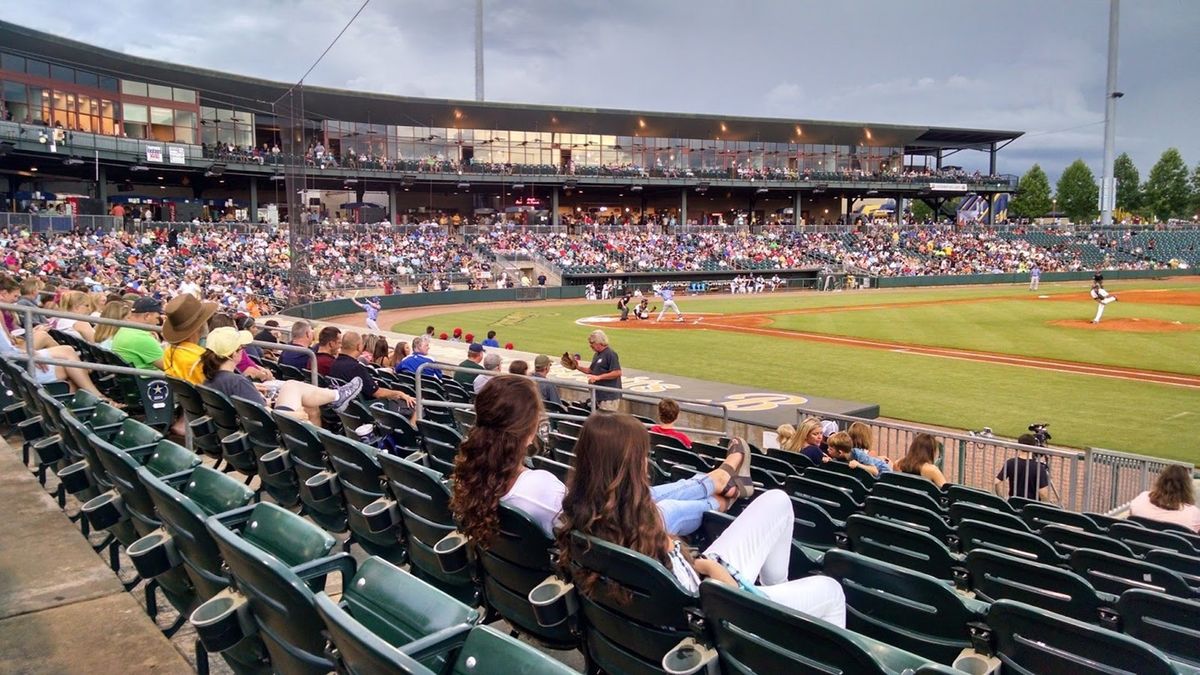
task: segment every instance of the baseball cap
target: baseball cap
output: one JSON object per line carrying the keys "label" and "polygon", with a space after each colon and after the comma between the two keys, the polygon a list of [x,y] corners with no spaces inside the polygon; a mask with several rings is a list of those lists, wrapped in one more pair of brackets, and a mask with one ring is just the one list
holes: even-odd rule
{"label": "baseball cap", "polygon": [[133,313],[163,313],[163,306],[160,300],[146,296],[137,298],[134,302],[131,311]]}
{"label": "baseball cap", "polygon": [[823,433],[826,437],[838,432],[838,427],[837,423],[831,420],[823,421],[821,425]]}
{"label": "baseball cap", "polygon": [[541,369],[550,366],[552,362],[549,356],[542,354],[536,357],[534,363],[535,369]]}
{"label": "baseball cap", "polygon": [[254,337],[247,331],[239,331],[232,327],[220,327],[209,332],[205,345],[210,351],[223,358],[228,358],[239,349],[252,341]]}
{"label": "baseball cap", "polygon": [[480,343],[471,343],[469,346],[468,351],[472,353],[482,353],[485,351],[483,345]]}

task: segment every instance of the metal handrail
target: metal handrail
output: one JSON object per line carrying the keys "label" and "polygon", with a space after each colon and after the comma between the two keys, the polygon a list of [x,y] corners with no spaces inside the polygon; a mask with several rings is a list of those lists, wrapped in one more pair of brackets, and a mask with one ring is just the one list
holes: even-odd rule
{"label": "metal handrail", "polygon": [[[21,314],[24,320],[26,354],[28,372],[32,375],[37,364],[42,363],[67,367],[81,367],[81,362],[63,362],[36,355],[33,338],[33,315],[57,318],[65,318],[95,324],[111,325],[162,334],[162,327],[158,325],[86,315],[36,307],[6,303],[0,303],[0,310]],[[280,351],[306,352],[309,356],[311,384],[318,384],[317,371],[317,356],[311,349],[287,343],[255,341],[248,343],[261,348]],[[163,374],[157,370],[126,373],[127,374],[156,376]],[[90,368],[107,372],[123,372],[121,371],[107,371],[103,368]],[[119,368],[116,366],[105,366],[105,368]]]}
{"label": "metal handrail", "polygon": [[[720,411],[722,422],[722,434],[712,434],[712,430],[696,430],[697,432],[723,436],[729,432],[728,408],[722,404],[699,400],[675,398],[670,396],[647,393],[627,393],[622,389],[621,397],[640,398],[648,398],[656,400],[671,399],[680,404],[682,410],[685,405],[695,407],[713,408]],[[442,402],[423,402],[423,374],[429,367],[451,372],[474,372],[486,374],[478,368],[469,368],[436,362],[422,363],[415,372],[416,415],[423,418],[423,406]],[[545,377],[540,379],[565,388],[593,392],[597,390],[614,391],[614,388],[556,378]],[[592,412],[596,410],[596,397],[592,396],[590,402]],[[535,379],[526,374],[529,379]]]}

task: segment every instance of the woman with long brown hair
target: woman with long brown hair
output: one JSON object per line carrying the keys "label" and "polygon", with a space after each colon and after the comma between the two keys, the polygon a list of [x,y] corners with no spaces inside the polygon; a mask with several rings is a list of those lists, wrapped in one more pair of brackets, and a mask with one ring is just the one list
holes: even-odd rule
{"label": "woman with long brown hair", "polygon": [[[497,506],[502,502],[525,513],[551,535],[562,507],[566,486],[550,472],[524,467],[525,452],[532,442],[543,414],[540,396],[532,379],[513,375],[496,375],[478,393],[475,403],[475,423],[456,455],[451,509],[461,531],[485,547],[497,530]],[[743,462],[748,456],[748,445],[736,438],[723,465],[714,471],[653,488],[650,500],[657,506],[668,531],[679,534],[689,534],[698,528],[706,510],[724,511],[737,496],[747,496],[753,492],[747,477],[739,474]],[[638,440],[623,436],[611,442],[621,444]],[[643,429],[642,434],[648,444],[648,436]],[[611,415],[592,415],[607,418]]]}
{"label": "woman with long brown hair", "polygon": [[894,464],[894,470],[899,472],[917,475],[933,482],[936,487],[942,488],[947,481],[942,472],[935,463],[939,450],[936,439],[932,435],[923,433],[915,436],[912,441],[906,455]]}
{"label": "woman with long brown hair", "polygon": [[1195,504],[1194,486],[1193,479],[1187,468],[1181,465],[1169,465],[1159,473],[1151,490],[1141,493],[1130,502],[1130,515],[1186,526],[1194,532],[1200,533],[1200,509]]}
{"label": "woman with long brown hair", "polygon": [[[557,533],[562,567],[570,569],[570,532],[579,531],[653,558],[673,573],[680,585],[697,594],[702,576],[729,585],[838,625],[845,626],[845,600],[840,584],[829,577],[817,576],[787,580],[792,545],[793,513],[788,495],[781,490],[770,490],[758,496],[697,559],[690,559],[680,541],[667,532],[660,510],[656,508],[648,478],[649,460],[649,435],[638,422],[629,415],[594,415],[585,423],[576,447],[575,471],[571,473]],[[575,569],[574,581],[584,594],[597,592],[598,575]]]}
{"label": "woman with long brown hair", "polygon": [[[101,313],[102,318],[125,320],[130,314],[130,305],[120,300],[108,301]],[[102,348],[111,350],[112,340],[120,327],[108,324],[98,324],[94,330],[94,338],[97,345]]]}

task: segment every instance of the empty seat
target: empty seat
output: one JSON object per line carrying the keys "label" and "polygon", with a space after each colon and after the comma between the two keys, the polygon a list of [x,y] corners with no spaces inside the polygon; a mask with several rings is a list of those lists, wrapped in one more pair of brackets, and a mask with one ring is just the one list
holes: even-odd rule
{"label": "empty seat", "polygon": [[338,492],[327,496],[322,492],[314,493],[310,486],[310,481],[319,482],[334,476],[319,435],[323,431],[307,422],[273,410],[272,415],[279,430],[286,456],[282,458],[287,466],[295,473],[301,502],[308,517],[329,532],[346,532],[348,518],[343,500]]}
{"label": "empty seat", "polygon": [[847,628],[862,634],[941,663],[951,664],[962,650],[971,647],[971,630],[969,624],[983,620],[988,604],[964,597],[936,578],[847,551],[833,550],[824,555],[824,572],[842,583],[847,603]]}
{"label": "empty seat", "polygon": [[1090,581],[1098,590],[1118,595],[1130,589],[1141,589],[1154,591],[1185,598],[1196,597],[1197,591],[1191,588],[1179,573],[1155,564],[1132,558],[1127,558],[1100,551],[1088,549],[1077,549],[1070,555],[1070,566],[1074,571]]}
{"label": "empty seat", "polygon": [[1153,564],[1161,566],[1179,573],[1192,587],[1200,588],[1200,556],[1182,554],[1175,551],[1165,550],[1154,550],[1146,553],[1145,560]]}
{"label": "empty seat", "polygon": [[1145,590],[1135,589],[1123,593],[1117,605],[1122,621],[1123,632],[1164,651],[1173,658],[1184,661],[1193,666],[1200,668],[1200,602]]}
{"label": "empty seat", "polygon": [[950,484],[946,489],[946,495],[950,504],[961,501],[1010,513],[1017,513],[1007,500],[991,492],[958,484]]}
{"label": "empty seat", "polygon": [[1031,532],[1030,527],[1019,517],[1010,513],[966,502],[951,503],[948,512],[951,522],[958,524],[967,519],[990,524],[1002,528],[1020,532]]}
{"label": "empty seat", "polygon": [[967,552],[978,549],[992,550],[1049,565],[1065,565],[1068,559],[1056,551],[1047,541],[1036,535],[1025,531],[1015,530],[983,522],[967,519],[958,524],[957,531],[963,551]]}
{"label": "empty seat", "polygon": [[347,522],[351,534],[346,543],[347,550],[352,542],[358,544],[371,555],[378,556],[390,562],[401,564],[405,560],[406,552],[401,524],[397,522],[390,527],[380,530],[372,529],[363,513],[367,506],[385,495],[384,485],[386,478],[377,459],[378,452],[376,448],[340,435],[322,433],[320,437],[336,476],[347,511]]}
{"label": "empty seat", "polygon": [[837,546],[846,528],[845,522],[834,518],[819,504],[803,499],[792,497],[791,502],[794,516],[793,529],[793,539],[800,544],[820,550],[825,550]]}
{"label": "empty seat", "polygon": [[1136,673],[1140,675],[1174,675],[1181,671],[1162,652],[1145,643],[1127,636],[1017,602],[1002,600],[992,603],[988,612],[987,623],[992,628],[995,653],[1004,666],[1004,672],[1033,673]]}
{"label": "empty seat", "polygon": [[940,501],[930,496],[928,491],[916,490],[893,483],[880,480],[875,483],[871,490],[871,495],[902,502],[914,506],[926,509],[943,516],[947,516],[947,512]]}
{"label": "empty seat", "polygon": [[872,517],[900,522],[928,533],[945,543],[953,551],[959,550],[960,544],[956,530],[939,514],[924,508],[876,496],[869,496],[864,505],[864,514]]}
{"label": "empty seat", "polygon": [[241,429],[245,434],[256,462],[262,486],[275,502],[289,508],[299,505],[299,488],[294,471],[283,469],[277,471],[275,465],[263,462],[263,456],[272,457],[271,453],[281,447],[278,426],[270,411],[262,404],[239,397],[231,397],[231,402],[238,414]]}
{"label": "empty seat", "polygon": [[1109,535],[1124,542],[1132,548],[1135,553],[1144,554],[1153,550],[1171,550],[1188,555],[1198,555],[1197,551],[1189,540],[1182,535],[1164,530],[1158,530],[1150,529],[1134,523],[1118,523],[1109,529]]}
{"label": "empty seat", "polygon": [[851,467],[848,462],[833,460],[835,461],[824,462],[819,468],[851,477],[858,481],[868,489],[878,478],[860,466],[856,467]]}
{"label": "empty seat", "polygon": [[[849,491],[855,502],[862,503],[869,494],[869,489],[860,478],[850,473],[858,469],[850,469],[842,462],[829,462],[819,467],[814,467],[805,472],[804,477]],[[829,469],[834,465],[842,465],[846,467],[844,471]]]}
{"label": "empty seat", "polygon": [[930,481],[919,476],[904,473],[897,471],[893,471],[881,475],[877,483],[885,483],[923,492],[940,505],[944,506],[947,502],[947,495]]}
{"label": "empty seat", "polygon": [[931,535],[897,523],[861,515],[853,515],[846,521],[846,531],[852,551],[908,569],[926,574],[941,580],[966,585],[966,571],[959,556],[955,554],[943,543]]}
{"label": "empty seat", "polygon": [[854,500],[853,496],[848,490],[811,479],[806,476],[789,476],[786,483],[786,489],[790,496],[809,501],[821,505],[834,519],[843,520],[854,514],[862,512],[862,505]]}
{"label": "empty seat", "polygon": [[1039,535],[1052,545],[1061,555],[1068,556],[1077,548],[1086,548],[1104,551],[1128,557],[1134,557],[1133,551],[1124,543],[1110,537],[1062,525],[1053,524],[1042,527]]}
{"label": "empty seat", "polygon": [[1071,571],[986,549],[975,549],[966,555],[966,565],[971,577],[971,587],[980,599],[991,601],[1004,599],[1017,601],[1082,621],[1115,627],[1115,595],[1098,592],[1087,580]]}
{"label": "empty seat", "polygon": [[1093,519],[1084,514],[1066,510],[1055,506],[1041,503],[1027,504],[1021,511],[1021,517],[1033,531],[1041,530],[1044,526],[1054,524],[1078,529],[1096,534],[1103,534],[1105,530],[1098,525]]}

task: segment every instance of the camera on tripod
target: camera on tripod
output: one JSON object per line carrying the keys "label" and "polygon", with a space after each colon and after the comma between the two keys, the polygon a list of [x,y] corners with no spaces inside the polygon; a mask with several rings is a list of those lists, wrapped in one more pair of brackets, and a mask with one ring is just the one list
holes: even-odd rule
{"label": "camera on tripod", "polygon": [[1037,447],[1046,447],[1048,441],[1052,439],[1051,434],[1047,431],[1048,423],[1033,423],[1028,426],[1028,430],[1033,433]]}

